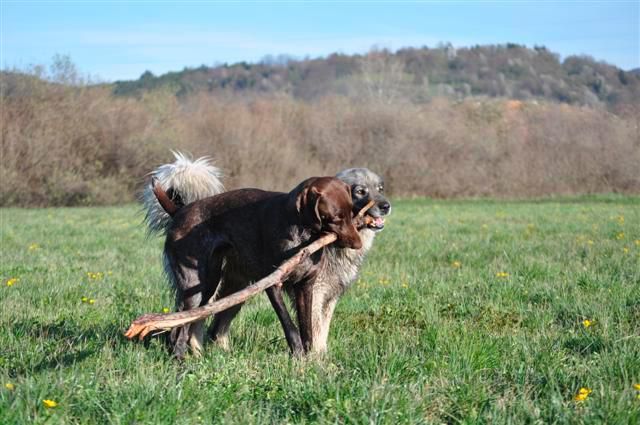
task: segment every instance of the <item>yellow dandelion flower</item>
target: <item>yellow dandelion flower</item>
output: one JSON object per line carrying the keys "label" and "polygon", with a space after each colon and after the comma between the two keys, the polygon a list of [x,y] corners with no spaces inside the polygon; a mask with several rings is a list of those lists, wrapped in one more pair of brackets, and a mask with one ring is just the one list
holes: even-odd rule
{"label": "yellow dandelion flower", "polygon": [[163,313],[169,313],[170,309],[168,307],[164,307],[162,310]]}
{"label": "yellow dandelion flower", "polygon": [[454,268],[460,268],[461,266],[461,262],[459,261],[453,261],[452,265],[450,265]]}
{"label": "yellow dandelion flower", "polygon": [[586,328],[590,327],[591,326],[596,322],[588,319],[586,319],[582,321],[583,326]]}
{"label": "yellow dandelion flower", "polygon": [[629,248],[627,247],[623,247],[623,251],[625,254],[629,252]]}
{"label": "yellow dandelion flower", "polygon": [[496,273],[496,277],[501,278],[505,278],[509,277],[509,273],[507,272],[501,271]]}
{"label": "yellow dandelion flower", "polygon": [[588,240],[587,243],[589,245],[594,245],[594,241],[592,240]]}
{"label": "yellow dandelion flower", "polygon": [[82,302],[84,303],[88,302],[88,298],[83,296],[81,299]]}
{"label": "yellow dandelion flower", "polygon": [[12,286],[17,283],[20,279],[18,278],[11,278],[5,282],[8,287]]}
{"label": "yellow dandelion flower", "polygon": [[15,385],[12,383],[6,383],[5,386],[6,389],[10,391],[14,391],[15,389]]}
{"label": "yellow dandelion flower", "polygon": [[33,243],[29,245],[28,250],[30,251],[34,251],[38,249],[39,249],[39,245],[37,243]]}
{"label": "yellow dandelion flower", "polygon": [[637,383],[633,385],[634,389],[640,391],[640,383]]}
{"label": "yellow dandelion flower", "polygon": [[636,239],[635,242],[636,246],[640,246],[640,239]]}
{"label": "yellow dandelion flower", "polygon": [[95,300],[93,299],[89,299],[88,302],[90,304],[94,304],[95,302]]}
{"label": "yellow dandelion flower", "polygon": [[481,226],[483,230],[487,230],[488,229],[488,225],[486,224],[484,224]]}
{"label": "yellow dandelion flower", "polygon": [[107,273],[110,277],[113,273],[110,269]]}
{"label": "yellow dandelion flower", "polygon": [[624,239],[625,235],[625,233],[624,232],[620,232],[616,235],[616,239],[619,240],[620,240]]}
{"label": "yellow dandelion flower", "polygon": [[54,408],[58,406],[58,404],[56,401],[48,399],[46,399],[42,401],[44,406],[47,408]]}
{"label": "yellow dandelion flower", "polygon": [[87,272],[87,277],[91,280],[100,280],[103,278],[104,274],[105,273],[99,272]]}
{"label": "yellow dandelion flower", "polygon": [[624,216],[621,215],[617,217],[617,220],[619,224],[624,224],[625,220]]}
{"label": "yellow dandelion flower", "polygon": [[579,389],[578,393],[574,396],[574,400],[578,402],[581,402],[587,399],[592,392],[591,388],[583,387]]}

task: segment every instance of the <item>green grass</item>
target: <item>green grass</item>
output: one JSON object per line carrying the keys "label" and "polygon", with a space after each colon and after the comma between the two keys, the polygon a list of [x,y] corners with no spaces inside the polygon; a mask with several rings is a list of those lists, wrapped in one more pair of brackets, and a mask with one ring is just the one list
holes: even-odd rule
{"label": "green grass", "polygon": [[[640,392],[632,388],[640,379],[640,199],[611,196],[526,202],[469,201],[443,202],[424,200],[396,201],[385,231],[379,235],[358,281],[339,303],[330,335],[330,354],[323,359],[291,360],[282,331],[263,294],[247,305],[232,328],[232,352],[226,353],[209,344],[203,358],[190,358],[181,364],[170,359],[158,337],[145,344],[127,341],[122,334],[132,319],[145,312],[159,311],[174,304],[161,274],[161,238],[146,239],[137,207],[26,210],[1,209],[0,325],[0,423],[269,423],[597,423],[620,424],[640,422]],[[583,403],[572,400],[582,386],[593,391]],[[54,399],[59,405],[51,410],[43,406],[42,399]],[[9,278],[21,279],[8,287]],[[94,279],[86,273],[103,273]]]}

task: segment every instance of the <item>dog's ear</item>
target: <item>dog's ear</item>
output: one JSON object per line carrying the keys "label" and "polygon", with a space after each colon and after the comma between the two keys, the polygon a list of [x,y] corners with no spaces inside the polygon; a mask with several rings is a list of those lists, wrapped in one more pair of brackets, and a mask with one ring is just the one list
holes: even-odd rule
{"label": "dog's ear", "polygon": [[295,208],[298,214],[301,214],[303,209],[306,204],[306,199],[309,188],[308,186],[305,186],[298,192],[295,198]]}
{"label": "dog's ear", "polygon": [[322,218],[319,211],[319,205],[321,197],[323,196],[321,192],[314,186],[312,186],[310,190],[311,194],[314,199],[313,205],[314,203],[314,208],[315,218],[318,228],[317,230],[319,231],[322,225]]}
{"label": "dog's ear", "polygon": [[313,185],[313,182],[309,182],[299,192],[296,198],[296,209],[300,217],[303,224],[315,231],[320,231],[322,226],[321,218],[319,210],[319,203],[322,195],[318,188]]}

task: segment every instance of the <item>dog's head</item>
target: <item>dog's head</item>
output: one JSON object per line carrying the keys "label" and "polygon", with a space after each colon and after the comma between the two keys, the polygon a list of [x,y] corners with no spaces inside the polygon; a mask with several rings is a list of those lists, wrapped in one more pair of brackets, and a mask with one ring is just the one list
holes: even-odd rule
{"label": "dog's head", "polygon": [[350,186],[354,214],[358,212],[372,200],[375,205],[366,212],[372,219],[367,227],[374,231],[381,231],[384,227],[384,217],[390,214],[391,210],[391,205],[384,195],[384,179],[366,168],[350,168],[342,171],[335,176]]}
{"label": "dog's head", "polygon": [[330,177],[313,177],[305,181],[292,191],[291,195],[295,202],[295,208],[301,219],[303,225],[317,232],[324,231],[335,233],[338,238],[335,244],[344,248],[361,249],[362,241],[353,221],[352,214],[353,208],[349,186],[336,178]]}

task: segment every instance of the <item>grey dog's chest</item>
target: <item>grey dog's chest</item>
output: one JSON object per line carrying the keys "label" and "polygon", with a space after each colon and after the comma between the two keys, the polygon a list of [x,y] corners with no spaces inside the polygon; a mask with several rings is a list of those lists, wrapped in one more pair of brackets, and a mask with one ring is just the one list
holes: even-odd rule
{"label": "grey dog's chest", "polygon": [[371,248],[375,235],[371,230],[365,230],[360,232],[361,238],[364,246],[360,250],[346,249],[341,249],[334,247],[327,248],[326,256],[326,260],[323,265],[319,278],[328,283],[332,282],[334,285],[339,286],[345,289],[349,287],[357,277],[360,268],[368,251]]}

